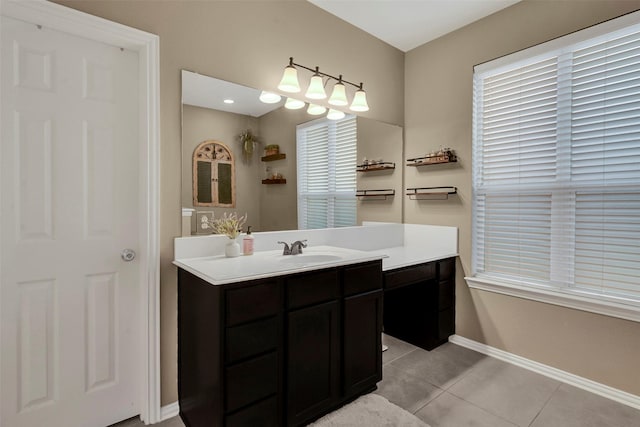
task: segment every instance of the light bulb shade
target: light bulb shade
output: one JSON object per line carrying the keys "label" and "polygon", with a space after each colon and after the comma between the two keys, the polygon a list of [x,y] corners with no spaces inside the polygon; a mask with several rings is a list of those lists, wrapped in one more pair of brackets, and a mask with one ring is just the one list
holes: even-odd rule
{"label": "light bulb shade", "polygon": [[281,98],[281,96],[272,92],[262,91],[259,97],[259,100],[264,103],[271,104],[275,103],[280,102]]}
{"label": "light bulb shade", "polygon": [[281,81],[277,88],[285,92],[294,93],[300,92],[300,87],[297,75],[297,69],[292,66],[285,67]]}
{"label": "light bulb shade", "polygon": [[305,103],[306,102],[291,98],[287,98],[287,100],[285,103],[285,108],[294,110],[303,108],[305,105]]}
{"label": "light bulb shade", "polygon": [[310,99],[325,99],[327,96],[324,87],[323,81],[321,75],[312,76],[307,90],[305,96]]}
{"label": "light bulb shade", "polygon": [[362,112],[370,110],[366,99],[366,94],[364,90],[361,89],[355,92],[354,98],[350,107],[351,111]]}
{"label": "light bulb shade", "polygon": [[337,83],[334,87],[330,98],[328,101],[329,104],[337,106],[344,106],[348,105],[348,101],[346,95],[345,85],[341,83]]}
{"label": "light bulb shade", "polygon": [[309,104],[309,106],[307,110],[307,113],[313,115],[320,115],[325,113],[327,109],[323,106],[315,104]]}
{"label": "light bulb shade", "polygon": [[345,117],[345,113],[341,111],[333,109],[329,109],[329,111],[327,115],[327,119],[334,120],[339,120],[344,118]]}

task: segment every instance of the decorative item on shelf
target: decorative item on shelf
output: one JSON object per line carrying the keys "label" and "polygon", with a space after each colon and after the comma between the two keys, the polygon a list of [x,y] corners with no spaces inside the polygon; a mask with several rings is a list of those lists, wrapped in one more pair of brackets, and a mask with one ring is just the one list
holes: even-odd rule
{"label": "decorative item on shelf", "polygon": [[215,219],[212,214],[211,218],[203,215],[201,218],[201,228],[206,229],[211,229],[214,234],[221,234],[226,235],[229,239],[225,247],[225,255],[228,257],[236,257],[242,254],[240,246],[236,239],[240,234],[243,226],[247,219],[247,213],[243,216],[238,217],[236,212],[228,214],[224,213],[222,218]]}
{"label": "decorative item on shelf", "polygon": [[270,144],[265,146],[265,153],[264,151],[265,157],[266,157],[279,154],[279,145],[277,144]]}
{"label": "decorative item on shelf", "polygon": [[457,188],[453,186],[445,186],[441,187],[424,187],[406,188],[406,195],[412,200],[445,200],[449,198],[449,195],[457,193]]}
{"label": "decorative item on shelf", "polygon": [[356,172],[367,172],[385,170],[391,170],[395,169],[395,163],[391,162],[386,162],[381,158],[377,160],[369,160],[365,157],[362,162],[363,163],[356,166]]}
{"label": "decorative item on shelf", "polygon": [[431,164],[450,163],[457,162],[457,157],[453,150],[447,147],[443,147],[441,146],[439,150],[426,154],[425,156],[407,159],[407,166],[418,166]]}
{"label": "decorative item on shelf", "polygon": [[249,159],[252,155],[256,144],[259,143],[258,137],[252,133],[251,129],[247,129],[239,134],[238,137],[239,140],[242,145],[242,151],[245,159]]}
{"label": "decorative item on shelf", "polygon": [[[293,57],[289,57],[289,64],[285,67],[282,78],[278,86],[279,90],[289,93],[298,93],[302,91],[298,79],[297,67],[312,72],[313,74],[305,94],[306,98],[313,100],[320,100],[328,98],[324,89],[330,80],[337,81],[327,102],[332,106],[343,107],[349,105],[346,90],[345,83],[356,88],[350,107],[350,110],[357,112],[369,111],[369,107],[366,98],[366,93],[363,89],[363,82],[357,84],[344,79],[341,74],[337,77],[320,71],[318,65],[314,68],[309,67],[293,62]],[[293,98],[288,98],[284,106],[291,109],[304,108],[305,102]],[[310,102],[308,113],[314,115],[323,114],[327,109],[314,102]],[[344,117],[344,113],[338,110],[330,109],[327,118],[337,120]]]}
{"label": "decorative item on shelf", "polygon": [[263,180],[262,179],[262,184],[285,184],[287,180],[283,177],[282,173],[277,172],[277,170],[270,168],[272,167],[267,167],[266,171],[267,173],[267,178]]}
{"label": "decorative item on shelf", "polygon": [[387,198],[395,195],[395,189],[375,189],[373,190],[356,190],[356,197],[369,200],[386,200]]}

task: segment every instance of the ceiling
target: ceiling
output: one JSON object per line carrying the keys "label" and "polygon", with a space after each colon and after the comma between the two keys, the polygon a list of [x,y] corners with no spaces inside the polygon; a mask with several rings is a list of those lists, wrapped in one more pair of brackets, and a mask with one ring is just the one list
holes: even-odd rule
{"label": "ceiling", "polygon": [[404,52],[408,51],[425,43],[480,19],[518,2],[520,0],[307,0],[317,6]]}
{"label": "ceiling", "polygon": [[[267,104],[259,101],[260,90],[255,89],[192,72],[186,70],[182,70],[182,103],[195,106],[257,117],[259,117],[273,110],[278,108],[284,104],[284,100],[274,104]],[[233,103],[225,103],[225,100],[233,100]]]}

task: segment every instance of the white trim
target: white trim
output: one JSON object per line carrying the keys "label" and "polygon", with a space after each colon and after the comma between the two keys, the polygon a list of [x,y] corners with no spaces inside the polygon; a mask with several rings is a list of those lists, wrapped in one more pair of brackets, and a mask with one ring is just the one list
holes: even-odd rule
{"label": "white trim", "polygon": [[594,38],[609,34],[624,29],[629,26],[637,24],[640,20],[640,11],[635,11],[609,20],[539,44],[492,60],[474,66],[474,72],[481,74],[491,71],[498,70],[513,63],[526,58],[533,58],[539,55],[543,57],[551,51],[557,51],[569,46]]}
{"label": "white trim", "polygon": [[161,407],[161,417],[160,421],[165,421],[169,419],[179,415],[179,402],[177,401],[170,404]]}
{"label": "white trim", "polygon": [[640,311],[638,307],[611,301],[605,301],[601,299],[572,294],[562,289],[550,289],[534,288],[524,285],[520,286],[510,283],[505,283],[473,277],[465,277],[466,282],[470,288],[482,290],[536,301],[599,314],[633,321],[640,322]]}
{"label": "white trim", "polygon": [[141,399],[140,418],[148,424],[161,421],[160,394],[160,351],[159,288],[160,248],[159,241],[160,147],[159,110],[159,37],[155,35],[47,1],[39,0],[22,1],[2,0],[0,4],[0,14],[13,18],[41,24],[46,27],[78,36],[137,51],[139,55],[140,83],[141,87],[140,100],[141,143],[140,185],[141,203],[140,215],[141,233],[141,244],[139,261],[141,265],[141,304],[140,308],[141,332]]}
{"label": "white trim", "polygon": [[468,348],[495,358],[529,370],[587,391],[618,402],[636,409],[640,409],[640,396],[635,395],[562,370],[514,354],[467,338],[457,335],[453,335],[449,337],[449,342]]}

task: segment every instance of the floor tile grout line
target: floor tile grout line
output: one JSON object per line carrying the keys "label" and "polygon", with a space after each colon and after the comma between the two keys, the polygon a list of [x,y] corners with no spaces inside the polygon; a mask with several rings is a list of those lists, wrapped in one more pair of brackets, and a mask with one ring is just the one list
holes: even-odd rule
{"label": "floor tile grout line", "polygon": [[418,350],[417,348],[415,349],[409,350],[409,351],[403,354],[396,357],[395,358],[384,363],[383,366],[386,365],[387,365],[417,350]]}
{"label": "floor tile grout line", "polygon": [[561,387],[563,383],[558,381],[558,383],[556,387],[552,393],[551,392],[548,398],[537,413],[536,414],[528,425],[530,427],[532,426],[535,421],[546,407],[551,400],[558,391],[560,387]]}
{"label": "floor tile grout line", "polygon": [[513,421],[507,419],[500,415],[495,413],[487,408],[485,408],[467,400],[467,399],[464,398],[446,390],[446,392],[455,397],[479,409],[500,419],[512,425],[517,427],[521,427],[517,423],[511,422]]}
{"label": "floor tile grout line", "polygon": [[[429,400],[424,404],[421,406],[416,410],[411,413],[414,414],[414,415],[425,407],[432,403],[433,402],[443,394],[446,390],[436,387],[439,392],[438,394]],[[408,409],[404,408],[402,408],[406,410]]]}

